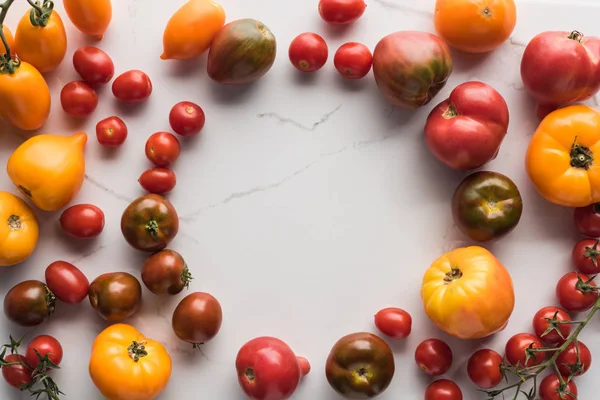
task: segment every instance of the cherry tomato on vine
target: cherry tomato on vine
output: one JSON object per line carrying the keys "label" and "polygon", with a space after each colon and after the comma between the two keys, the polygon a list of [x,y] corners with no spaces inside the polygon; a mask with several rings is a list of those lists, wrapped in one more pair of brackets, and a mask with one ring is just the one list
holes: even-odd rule
{"label": "cherry tomato on vine", "polygon": [[98,122],[96,126],[96,136],[99,143],[104,146],[115,147],[122,145],[125,141],[128,135],[128,130],[124,121],[120,118],[116,116],[111,116]]}
{"label": "cherry tomato on vine", "polygon": [[98,104],[98,97],[96,91],[83,81],[75,81],[66,84],[61,91],[60,98],[62,107],[65,112],[72,117],[79,118],[84,118],[94,112]]}
{"label": "cherry tomato on vine", "polygon": [[556,296],[561,306],[567,311],[580,312],[588,310],[594,305],[598,298],[598,293],[595,289],[596,285],[587,275],[574,272],[570,272],[563,276],[559,281],[556,288]]}
{"label": "cherry tomato on vine", "polygon": [[[541,309],[536,313],[533,319],[533,329],[537,337],[541,339],[544,342],[550,344],[561,344],[569,337],[572,326],[571,324],[561,324],[560,322],[572,321],[569,315],[565,310],[553,306],[549,306]],[[549,329],[552,323],[552,329]]]}
{"label": "cherry tomato on vine", "polygon": [[145,146],[145,153],[148,160],[158,167],[167,167],[174,163],[179,157],[181,149],[179,140],[173,134],[166,132],[156,132],[149,137]]}
{"label": "cherry tomato on vine", "polygon": [[334,64],[336,69],[344,78],[351,79],[360,79],[366,76],[371,69],[373,60],[372,54],[368,47],[363,44],[355,42],[351,42],[342,45],[336,52],[334,58]]}
{"label": "cherry tomato on vine", "polygon": [[174,132],[182,136],[195,136],[203,129],[206,119],[203,109],[198,105],[192,102],[184,101],[176,104],[170,111],[169,118],[170,125]]}
{"label": "cherry tomato on vine", "polygon": [[100,49],[92,46],[84,46],[75,51],[73,58],[73,64],[76,71],[87,84],[92,85],[106,84],[113,78],[115,70],[113,62],[109,55]]}
{"label": "cherry tomato on vine", "polygon": [[471,355],[468,362],[467,367],[468,376],[474,384],[483,389],[490,389],[499,385],[502,381],[504,377],[502,370],[503,360],[502,356],[495,351],[490,349],[481,349]]}
{"label": "cherry tomato on vine", "polygon": [[63,356],[63,348],[57,339],[48,335],[41,335],[34,338],[27,346],[26,355],[27,364],[33,369],[37,368],[41,361],[37,354],[42,357],[48,356],[48,359],[54,364],[58,366],[62,360]]}
{"label": "cherry tomato on vine", "polygon": [[559,355],[556,361],[559,371],[562,375],[567,377],[572,376],[579,376],[585,374],[589,369],[592,363],[592,355],[588,347],[579,340],[577,343],[573,342]]}
{"label": "cherry tomato on vine", "polygon": [[325,22],[332,24],[347,24],[355,21],[363,15],[367,6],[364,0],[320,0],[318,10],[320,15]]}
{"label": "cherry tomato on vine", "polygon": [[[573,381],[569,382],[565,387],[561,389],[561,385],[557,374],[554,373],[544,378],[540,384],[539,391],[540,400],[577,400],[577,396],[578,392],[577,387]],[[566,382],[566,379],[562,380]]]}
{"label": "cherry tomato on vine", "polygon": [[528,367],[541,364],[545,359],[545,352],[530,352],[530,353],[528,358],[528,349],[538,349],[544,347],[541,341],[534,335],[527,333],[520,333],[511,337],[508,341],[505,348],[505,354],[506,360],[511,366]]}
{"label": "cherry tomato on vine", "polygon": [[412,318],[409,313],[399,308],[391,307],[380,310],[374,317],[374,322],[376,327],[384,334],[389,337],[396,339],[402,339],[407,337],[410,335],[412,326]]}
{"label": "cherry tomato on vine", "polygon": [[432,383],[426,388],[424,400],[462,400],[463,396],[462,392],[460,388],[455,382],[445,379],[440,379]]}
{"label": "cherry tomato on vine", "polygon": [[139,70],[130,70],[118,76],[113,82],[112,87],[112,91],[114,95],[118,100],[129,103],[136,103],[144,101],[148,99],[152,93],[153,87],[152,83],[148,75]]}
{"label": "cherry tomato on vine", "polygon": [[574,246],[572,253],[572,259],[574,264],[579,271],[583,273],[592,275],[600,273],[600,262],[599,258],[600,254],[600,245],[599,247],[600,240],[594,239],[583,239]]}
{"label": "cherry tomato on vine", "polygon": [[328,46],[324,39],[319,34],[308,32],[298,35],[291,43],[289,49],[289,58],[294,67],[301,71],[308,72],[313,72],[322,68],[325,64],[328,58]]}
{"label": "cherry tomato on vine", "polygon": [[82,271],[72,264],[65,261],[57,261],[50,264],[45,271],[45,280],[47,285],[59,300],[68,304],[76,304],[81,302],[87,297],[89,288],[89,281]]}
{"label": "cherry tomato on vine", "polygon": [[157,167],[149,169],[142,173],[142,174],[138,180],[139,184],[148,192],[156,194],[164,194],[170,192],[176,186],[176,176],[172,170],[165,168]]}
{"label": "cherry tomato on vine", "polygon": [[574,212],[574,222],[576,227],[578,231],[584,235],[595,238],[600,236],[600,203],[596,203],[586,207],[576,208]]}
{"label": "cherry tomato on vine", "polygon": [[105,223],[105,219],[103,211],[99,208],[90,204],[78,204],[67,208],[62,214],[59,221],[62,228],[67,234],[75,238],[82,239],[89,239],[97,237],[102,233]]}
{"label": "cherry tomato on vine", "polygon": [[[25,385],[29,384],[32,380],[32,374],[33,370],[23,365],[16,364],[11,366],[1,367],[2,374],[5,380],[9,385],[19,389],[21,388],[21,385]],[[11,363],[20,361],[26,363],[27,361],[25,357],[21,355],[11,354],[5,355],[5,360]]]}
{"label": "cherry tomato on vine", "polygon": [[451,349],[444,341],[437,339],[428,339],[419,344],[415,352],[415,360],[420,369],[426,373],[433,376],[442,375],[450,369],[452,363],[453,357]]}

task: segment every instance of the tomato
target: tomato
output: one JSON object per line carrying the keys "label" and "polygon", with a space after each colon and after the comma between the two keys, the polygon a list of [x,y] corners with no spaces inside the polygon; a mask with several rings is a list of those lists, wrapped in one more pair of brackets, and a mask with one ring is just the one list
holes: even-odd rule
{"label": "tomato", "polygon": [[545,352],[531,352],[529,349],[543,348],[544,347],[541,341],[534,335],[527,333],[520,333],[511,337],[508,341],[505,348],[505,356],[509,365],[521,367],[529,367],[541,364],[545,359]]}
{"label": "tomato", "polygon": [[89,285],[89,281],[82,271],[72,264],[65,261],[57,261],[50,264],[45,271],[45,281],[51,291],[55,294],[56,298],[68,304],[74,304],[79,303],[85,299],[88,295]]}
{"label": "tomato", "polygon": [[145,146],[145,153],[148,160],[158,167],[167,167],[174,163],[179,157],[181,150],[180,142],[173,134],[166,132],[156,132],[149,137]]}
{"label": "tomato", "polygon": [[[515,299],[512,280],[506,268],[486,249],[476,246],[459,248],[447,253],[435,261],[425,273],[422,284],[421,295],[426,313],[435,324],[447,333],[462,339],[472,339],[485,337],[504,329],[513,311]],[[487,300],[494,298],[493,303]]]}
{"label": "tomato", "polygon": [[172,360],[164,346],[158,342],[146,337],[132,326],[124,324],[115,324],[108,327],[97,336],[93,343],[89,365],[89,372],[91,379],[103,396],[111,400],[148,400],[157,398],[168,384],[172,370]]}
{"label": "tomato", "polygon": [[574,222],[578,231],[584,235],[595,238],[600,236],[600,203],[595,203],[588,206],[576,208],[574,212]]}
{"label": "tomato", "polygon": [[[10,49],[10,53],[12,57],[15,55],[14,42],[14,37],[12,33],[6,24],[2,24],[2,31],[4,35],[6,42]],[[5,50],[3,46],[2,46],[0,51],[4,52]]]}
{"label": "tomato", "polygon": [[193,136],[198,134],[203,128],[205,124],[205,114],[202,108],[196,104],[188,101],[182,101],[173,106],[169,115],[169,123],[174,132],[183,136]]}
{"label": "tomato", "polygon": [[4,299],[4,312],[7,318],[14,323],[24,327],[31,327],[39,325],[45,321],[53,314],[55,307],[55,296],[47,286],[42,282],[35,280],[26,280],[14,286],[9,290]]}
{"label": "tomato", "polygon": [[211,340],[218,334],[222,324],[222,309],[220,304],[216,298],[208,293],[194,292],[182,299],[174,311],[172,318],[172,328],[178,338],[186,342],[193,344],[195,347]]}
{"label": "tomato", "polygon": [[47,335],[41,335],[36,337],[28,344],[26,352],[26,364],[35,370],[41,362],[40,357],[48,356],[48,358],[54,365],[59,366],[63,357],[63,349],[59,341],[54,337]]}
{"label": "tomato", "polygon": [[142,290],[140,282],[131,274],[124,272],[116,272],[112,273],[105,273],[99,276],[90,284],[89,291],[89,299],[92,306],[104,320],[111,322],[122,321],[137,312],[141,304]]}
{"label": "tomato", "polygon": [[495,351],[490,349],[481,349],[472,354],[468,361],[467,368],[468,375],[472,382],[479,387],[485,389],[491,389],[499,385],[504,378],[502,369],[503,363],[503,357]]}
{"label": "tomato", "polygon": [[116,116],[112,116],[98,122],[96,126],[96,134],[98,142],[103,146],[116,147],[122,145],[125,141],[128,135],[128,130],[124,121],[120,118]]}
{"label": "tomato", "polygon": [[592,307],[597,300],[599,295],[597,291],[595,291],[596,285],[587,275],[581,274],[574,272],[570,272],[563,276],[559,281],[556,288],[556,296],[561,306],[568,311],[580,312],[588,310]]}
{"label": "tomato", "polygon": [[366,76],[369,72],[371,70],[373,58],[372,54],[368,47],[363,44],[355,42],[349,42],[339,47],[334,56],[334,64],[336,69],[344,78],[351,79],[360,79]]}
{"label": "tomato", "polygon": [[299,35],[291,42],[289,49],[289,58],[291,62],[298,70],[308,72],[313,72],[322,68],[325,64],[328,58],[328,46],[324,39],[319,35],[315,33],[311,33],[307,32]]}
{"label": "tomato", "polygon": [[172,170],[165,168],[157,168],[159,167],[146,170],[140,177],[138,181],[143,188],[150,193],[159,194],[164,194],[172,191],[176,184],[176,176]]}
{"label": "tomato", "polygon": [[[577,400],[577,396],[578,392],[576,384],[572,381],[567,384],[561,385],[560,381],[556,373],[549,375],[542,380],[540,384],[539,391],[540,400]],[[563,383],[567,380],[563,378]]]}
{"label": "tomato", "polygon": [[0,267],[12,266],[24,261],[30,257],[36,247],[39,236],[39,227],[37,218],[33,211],[25,201],[11,193],[0,191],[0,219],[3,223],[0,226]]}
{"label": "tomato", "polygon": [[[24,385],[29,384],[32,380],[32,376],[33,370],[24,365],[16,364],[15,365],[7,366],[1,369],[3,377],[8,384],[13,387],[19,389]],[[14,363],[19,362],[26,363],[27,361],[25,357],[21,355],[13,354],[9,354],[4,357],[7,362]]]}
{"label": "tomato", "polygon": [[67,208],[62,214],[60,218],[60,224],[63,230],[69,235],[75,238],[82,239],[87,239],[94,238],[100,235],[103,230],[105,223],[105,219],[103,211],[99,208],[90,204],[79,204]]}
{"label": "tomato", "polygon": [[193,277],[183,257],[177,252],[173,250],[163,250],[149,256],[144,263],[142,269],[142,280],[147,288],[153,293],[157,295],[175,295],[188,288]]}
{"label": "tomato", "polygon": [[90,85],[95,85],[106,84],[113,78],[115,71],[114,63],[113,62],[109,55],[99,48],[91,46],[83,46],[76,50],[73,56],[73,65],[76,71],[84,81]]}
{"label": "tomato", "polygon": [[438,33],[448,44],[457,49],[469,53],[483,53],[492,51],[502,45],[512,33],[516,25],[517,12],[514,0],[497,0],[493,1],[483,0],[437,0],[435,9],[434,18],[435,27]]}
{"label": "tomato", "polygon": [[347,24],[355,21],[363,15],[367,6],[365,0],[320,0],[318,8],[319,13],[323,20],[331,24]]}
{"label": "tomato", "polygon": [[136,199],[127,207],[122,216],[121,223],[121,230],[127,242],[134,248],[141,251],[152,252],[158,251],[164,249],[174,239],[178,232],[179,228],[179,219],[176,210],[169,201],[160,195],[152,194],[147,194]]}
{"label": "tomato", "polygon": [[569,314],[564,310],[557,307],[549,306],[541,309],[536,313],[533,319],[533,329],[537,337],[547,344],[554,345],[561,344],[569,337],[572,326],[571,324],[562,324],[558,322],[564,322],[571,321]]}
{"label": "tomato", "polygon": [[376,326],[384,335],[397,339],[402,339],[407,337],[411,334],[412,318],[409,313],[399,308],[390,307],[381,310],[375,315],[374,320]]}
{"label": "tomato", "polygon": [[426,373],[433,376],[438,376],[447,372],[450,368],[452,363],[453,357],[452,351],[448,345],[444,341],[437,339],[429,339],[420,343],[416,349],[415,354],[415,360],[420,369]]}
{"label": "tomato", "polygon": [[600,273],[600,266],[598,261],[598,257],[600,254],[600,248],[598,247],[600,240],[592,239],[584,239],[575,244],[572,253],[572,259],[574,264],[579,271],[585,274],[594,275]]}
{"label": "tomato", "polygon": [[445,379],[441,379],[431,383],[426,389],[424,400],[462,400],[463,398],[462,392],[459,386],[455,382]]}
{"label": "tomato", "polygon": [[60,97],[62,107],[65,112],[72,117],[79,118],[83,118],[88,116],[94,112],[98,104],[98,97],[96,91],[83,81],[75,81],[69,83],[64,86],[61,92]]}
{"label": "tomato", "polygon": [[129,103],[135,103],[147,100],[151,95],[153,88],[152,83],[148,75],[139,70],[130,70],[118,76],[113,82],[112,87],[112,91],[114,95],[118,100]]}
{"label": "tomato", "polygon": [[112,9],[111,0],[63,0],[64,7],[69,18],[75,27],[83,33],[101,40],[110,23],[112,18]]}
{"label": "tomato", "polygon": [[556,361],[560,374],[567,377],[584,375],[588,371],[592,363],[592,355],[588,347],[580,341],[574,341],[557,357]]}

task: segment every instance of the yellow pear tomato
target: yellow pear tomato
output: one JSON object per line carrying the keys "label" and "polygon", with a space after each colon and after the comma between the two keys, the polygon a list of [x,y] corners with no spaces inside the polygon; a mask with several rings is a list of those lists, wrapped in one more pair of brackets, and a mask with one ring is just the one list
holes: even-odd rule
{"label": "yellow pear tomato", "polygon": [[0,267],[11,266],[24,261],[32,254],[36,246],[39,235],[39,228],[37,218],[27,203],[18,197],[8,192],[0,192]]}

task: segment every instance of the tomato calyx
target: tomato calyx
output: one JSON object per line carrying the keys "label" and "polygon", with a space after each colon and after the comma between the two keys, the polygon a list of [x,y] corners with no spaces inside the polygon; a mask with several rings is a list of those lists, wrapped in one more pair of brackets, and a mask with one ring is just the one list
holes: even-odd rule
{"label": "tomato calyx", "polygon": [[43,2],[30,0],[27,0],[32,7],[30,14],[30,20],[31,24],[35,27],[44,27],[48,25],[49,20],[54,8],[54,3],[50,0],[44,0]]}
{"label": "tomato calyx", "polygon": [[577,273],[578,282],[575,284],[575,288],[585,294],[585,293],[598,292],[599,288],[597,286],[593,285],[592,284],[592,283],[596,276],[592,276],[586,281],[583,280],[579,273]]}
{"label": "tomato calyx", "polygon": [[159,233],[160,229],[157,221],[153,219],[148,222],[145,227],[149,234],[155,239],[159,239]]}
{"label": "tomato calyx", "polygon": [[181,280],[184,284],[185,289],[189,289],[189,286],[192,280],[194,279],[186,263],[184,266],[183,270],[181,274]]}
{"label": "tomato calyx", "polygon": [[453,104],[450,104],[446,110],[442,115],[445,119],[451,119],[460,115]]}
{"label": "tomato calyx", "polygon": [[[351,374],[355,382],[362,382],[366,384],[373,378],[373,372],[369,367],[365,366],[360,366],[353,368]],[[426,367],[421,367],[424,368]]]}
{"label": "tomato calyx", "polygon": [[569,34],[568,39],[574,40],[581,43],[583,39],[584,35],[580,32],[575,30]]}
{"label": "tomato calyx", "polygon": [[55,309],[56,301],[56,297],[49,287],[45,285],[46,295],[46,302],[48,309],[48,316],[50,316],[54,313]]}
{"label": "tomato calyx", "polygon": [[11,231],[16,231],[21,229],[22,227],[22,222],[19,216],[18,216],[14,214],[10,215],[7,221],[8,226]]}
{"label": "tomato calyx", "polygon": [[571,377],[583,374],[586,370],[586,369],[585,365],[581,362],[580,350],[579,349],[579,341],[575,340],[574,344],[576,351],[576,362],[571,364],[572,363],[565,363],[561,364],[563,365],[569,369],[569,376],[572,376]]}
{"label": "tomato calyx", "polygon": [[451,271],[446,274],[444,278],[444,282],[445,284],[449,284],[462,278],[463,274],[461,270],[457,268],[453,267],[452,267]]}
{"label": "tomato calyx", "polygon": [[560,326],[566,324],[573,324],[573,322],[569,320],[565,321],[558,319],[559,310],[558,312],[557,310],[552,318],[544,318],[549,324],[548,328],[542,333],[541,337],[542,339],[553,332],[556,331],[556,332],[562,340],[566,340],[560,329]]}
{"label": "tomato calyx", "polygon": [[594,161],[594,156],[592,152],[589,148],[577,143],[577,138],[576,136],[570,152],[570,164],[572,167],[587,170],[591,167]]}
{"label": "tomato calyx", "polygon": [[244,371],[244,376],[248,382],[254,382],[256,378],[254,369],[250,367],[247,367]]}
{"label": "tomato calyx", "polygon": [[600,240],[596,240],[595,244],[591,247],[587,246],[585,246],[585,251],[582,255],[586,258],[591,258],[592,263],[597,267],[598,265],[598,255],[600,255],[600,251],[598,250],[598,246],[600,242]]}
{"label": "tomato calyx", "polygon": [[133,360],[133,361],[137,363],[141,358],[145,357],[149,354],[148,353],[145,348],[145,346],[146,342],[144,341],[139,342],[135,341],[132,341],[132,343],[127,349],[129,355]]}

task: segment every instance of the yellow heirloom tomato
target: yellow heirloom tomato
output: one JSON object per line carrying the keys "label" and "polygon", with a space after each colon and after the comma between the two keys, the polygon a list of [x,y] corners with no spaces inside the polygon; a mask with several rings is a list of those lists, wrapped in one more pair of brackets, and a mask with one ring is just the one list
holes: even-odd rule
{"label": "yellow heirloom tomato", "polygon": [[0,267],[11,266],[24,261],[32,254],[36,246],[39,235],[39,228],[37,218],[27,203],[18,197],[8,192],[0,192]]}

